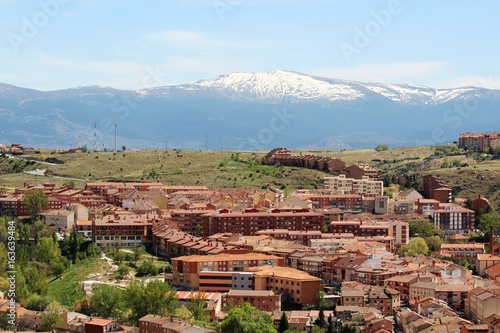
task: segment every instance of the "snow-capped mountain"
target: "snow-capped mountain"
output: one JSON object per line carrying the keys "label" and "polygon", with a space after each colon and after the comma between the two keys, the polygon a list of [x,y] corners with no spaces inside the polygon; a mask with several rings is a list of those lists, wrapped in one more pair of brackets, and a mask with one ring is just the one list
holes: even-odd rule
{"label": "snow-capped mountain", "polygon": [[276,146],[295,147],[340,148],[371,147],[379,143],[398,145],[434,144],[455,141],[459,132],[497,130],[491,127],[499,124],[500,91],[473,87],[453,89],[437,89],[409,84],[364,83],[355,81],[339,80],[281,70],[259,73],[234,73],[180,85],[150,88],[133,91],[118,90],[108,87],[95,86],[74,88],[44,92],[0,83],[0,143],[18,142],[35,146],[51,145],[60,146],[93,146],[93,127],[97,123],[99,147],[113,145],[114,121],[119,123],[120,142],[132,148],[154,147],[161,148],[167,138],[173,148],[198,149],[205,147],[205,132],[209,132],[209,147],[229,149],[268,149]]}

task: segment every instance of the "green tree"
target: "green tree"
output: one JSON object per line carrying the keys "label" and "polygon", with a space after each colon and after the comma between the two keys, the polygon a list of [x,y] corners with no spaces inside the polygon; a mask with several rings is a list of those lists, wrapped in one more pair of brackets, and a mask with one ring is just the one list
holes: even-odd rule
{"label": "green tree", "polygon": [[195,235],[199,237],[201,236],[202,230],[202,226],[199,224],[197,224],[195,228]]}
{"label": "green tree", "polygon": [[344,324],[340,327],[339,332],[340,333],[357,333],[357,331],[356,326],[355,326],[351,324]]}
{"label": "green tree", "polygon": [[440,233],[439,232],[439,231],[433,223],[426,219],[417,219],[419,220],[409,221],[409,229],[410,237],[420,236],[423,237],[430,237]]}
{"label": "green tree", "polygon": [[137,274],[135,274],[139,277],[148,275],[153,276],[155,276],[159,274],[159,270],[158,269],[154,264],[153,262],[148,260],[149,261],[144,261],[137,269]]}
{"label": "green tree", "polygon": [[57,242],[55,243],[52,238],[46,237],[42,237],[38,242],[35,250],[37,259],[40,261],[50,265],[51,264],[56,262],[60,262],[62,260],[61,253],[60,249]]}
{"label": "green tree", "polygon": [[111,317],[116,318],[120,317],[122,314],[119,309],[123,308],[123,304],[122,295],[118,289],[111,287],[112,288],[100,288],[93,293],[91,300],[91,306],[93,310],[98,316],[103,318],[107,318]]}
{"label": "green tree", "polygon": [[130,321],[137,325],[140,318],[148,314],[161,315],[163,316],[174,315],[177,308],[178,302],[176,295],[177,293],[175,289],[171,288],[169,284],[156,280],[146,284],[142,281],[135,281],[129,284],[126,290],[126,301],[131,310]]}
{"label": "green tree", "polygon": [[125,151],[126,150],[126,146],[124,145],[122,145],[122,151]]}
{"label": "green tree", "polygon": [[46,296],[48,292],[48,284],[47,279],[45,274],[39,272],[36,266],[32,265],[29,269],[26,278],[27,287],[30,293],[35,294],[42,296]]}
{"label": "green tree", "polygon": [[198,292],[188,301],[189,307],[193,316],[194,320],[199,321],[209,321],[209,318],[206,311],[207,299],[206,301],[207,294],[202,292]]}
{"label": "green tree", "polygon": [[450,164],[447,159],[444,159],[442,163],[441,169],[442,168],[450,168]]}
{"label": "green tree", "polygon": [[194,319],[192,314],[186,306],[182,305],[181,307],[176,310],[176,317],[182,320],[192,323],[194,322]]}
{"label": "green tree", "polygon": [[425,241],[428,247],[431,252],[438,252],[441,248],[442,243],[442,239],[438,236],[436,235],[437,236],[427,237],[426,236]]}
{"label": "green tree", "polygon": [[50,303],[45,310],[45,311],[41,316],[41,325],[42,331],[49,332],[47,331],[52,331],[52,330],[56,324],[58,324],[62,322],[62,318],[60,316],[60,312],[62,311],[61,307],[58,302],[53,301],[55,302]]}
{"label": "green tree", "polygon": [[418,237],[410,241],[406,247],[408,251],[408,255],[413,256],[413,255],[422,254],[427,255],[428,251],[428,247],[424,239],[420,237]]}
{"label": "green tree", "polygon": [[386,145],[382,145],[380,144],[376,146],[375,151],[379,152],[388,150],[390,148]]}
{"label": "green tree", "polygon": [[43,190],[29,190],[25,192],[23,202],[30,213],[33,219],[36,219],[39,213],[47,206],[48,202],[48,198]]}
{"label": "green tree", "polygon": [[129,268],[125,265],[120,265],[117,271],[119,276],[122,277],[126,276],[129,272]]}
{"label": "green tree", "polygon": [[140,256],[144,250],[144,247],[137,245],[133,247],[132,248],[132,249],[134,257],[134,262],[136,263]]}
{"label": "green tree", "polygon": [[314,325],[320,327],[320,328],[324,328],[326,325],[324,311],[323,307],[320,307],[318,318],[314,321]]}
{"label": "green tree", "polygon": [[317,326],[313,326],[310,332],[311,333],[324,333],[324,330],[320,327],[316,325]]}
{"label": "green tree", "polygon": [[330,315],[328,318],[328,320],[327,333],[333,333],[334,331],[334,329],[333,318],[331,314]]}
{"label": "green tree", "polygon": [[227,316],[221,321],[221,333],[233,333],[237,332],[248,333],[276,333],[277,331],[273,324],[272,317],[268,313],[258,310],[248,303],[244,303],[242,307],[234,307],[230,309]]}
{"label": "green tree", "polygon": [[318,304],[318,308],[321,309],[325,307],[325,293],[323,291],[319,291],[316,295],[316,300]]}
{"label": "green tree", "polygon": [[283,333],[289,329],[289,324],[288,319],[285,312],[283,310],[282,314],[278,328],[278,332],[281,333]]}
{"label": "green tree", "polygon": [[489,233],[491,225],[494,229],[498,229],[500,226],[500,219],[498,211],[492,210],[490,213],[482,214],[479,219],[479,226],[478,224],[479,229],[483,231],[483,232],[487,232]]}

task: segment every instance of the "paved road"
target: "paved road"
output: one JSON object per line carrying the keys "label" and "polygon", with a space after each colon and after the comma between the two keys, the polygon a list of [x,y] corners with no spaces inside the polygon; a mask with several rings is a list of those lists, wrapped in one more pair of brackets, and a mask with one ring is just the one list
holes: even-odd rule
{"label": "paved road", "polygon": [[49,165],[55,166],[53,165],[58,165],[59,164],[47,162],[43,161],[27,159],[11,155],[7,154],[5,155],[9,158],[22,160],[31,161],[35,161],[33,162]]}

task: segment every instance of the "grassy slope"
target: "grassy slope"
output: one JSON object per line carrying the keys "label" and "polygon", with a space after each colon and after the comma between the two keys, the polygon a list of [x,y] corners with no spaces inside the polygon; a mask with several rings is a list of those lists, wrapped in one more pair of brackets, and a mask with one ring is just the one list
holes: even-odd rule
{"label": "grassy slope", "polygon": [[104,273],[110,268],[105,261],[98,258],[92,258],[81,261],[81,265],[72,265],[61,277],[53,281],[49,285],[49,293],[63,306],[71,307],[74,303],[76,299],[81,299],[85,297],[85,293],[83,289],[83,284],[79,283],[80,281],[87,280],[86,276],[92,273]]}
{"label": "grassy slope", "polygon": [[[48,167],[54,174],[79,178],[88,178],[92,181],[159,181],[168,185],[205,185],[211,187],[245,187],[257,189],[264,188],[270,185],[286,188],[287,194],[297,188],[313,188],[321,186],[321,180],[326,174],[322,172],[297,168],[250,165],[232,160],[231,156],[235,152],[197,151],[150,151],[141,151],[111,152],[95,154],[49,154],[66,163],[61,165]],[[448,161],[458,160],[462,163],[467,163],[470,167],[447,169],[442,169],[443,158],[429,161],[424,159],[434,154],[435,149],[431,147],[401,147],[382,152],[371,150],[356,150],[352,151],[296,150],[294,154],[314,154],[322,156],[333,156],[345,161],[347,165],[358,163],[368,163],[382,172],[393,172],[397,170],[406,174],[416,174],[420,176],[431,173],[441,175],[443,179],[458,191],[458,196],[465,197],[483,193],[496,207],[500,207],[500,197],[498,189],[500,180],[500,160],[477,162],[471,157],[463,155],[446,157]],[[20,173],[1,174],[4,161],[0,160],[0,187],[11,187],[22,186],[24,182],[39,183],[48,180],[61,184],[69,182],[52,178],[31,176]],[[241,159],[253,158],[259,160],[268,152],[256,152],[239,154]],[[154,167],[159,173],[159,178],[153,178],[148,175]],[[75,185],[82,189],[85,181],[76,181]],[[397,161],[383,164],[384,160]],[[180,167],[184,172],[179,172]]]}

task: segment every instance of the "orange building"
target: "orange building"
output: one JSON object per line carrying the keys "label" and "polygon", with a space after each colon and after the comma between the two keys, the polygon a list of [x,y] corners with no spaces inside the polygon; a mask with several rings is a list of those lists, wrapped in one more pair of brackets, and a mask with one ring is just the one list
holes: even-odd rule
{"label": "orange building", "polygon": [[209,281],[213,288],[208,289],[204,288],[202,290],[222,291],[227,290],[225,284],[231,284],[229,277],[225,278],[223,274],[219,276],[211,273],[218,272],[243,272],[249,268],[267,265],[271,265],[284,266],[284,259],[277,256],[271,256],[259,253],[248,253],[246,254],[223,254],[207,256],[194,255],[182,257],[173,258],[171,262],[172,266],[172,284],[192,288],[199,289],[201,281],[200,273],[204,272],[208,272],[215,277],[210,279],[222,280],[227,279],[226,283],[213,281]]}
{"label": "orange building", "polygon": [[291,301],[302,305],[311,304],[317,304],[316,295],[319,292],[321,279],[296,269],[286,267],[270,266],[264,266],[260,267],[255,267],[247,269],[246,272],[254,272],[254,290],[271,290],[289,295]]}
{"label": "orange building", "polygon": [[231,304],[236,305],[244,303],[248,303],[256,308],[260,311],[273,312],[276,310],[281,310],[281,295],[277,295],[271,290],[230,290],[227,294],[223,295],[222,301],[224,306],[226,304]]}

